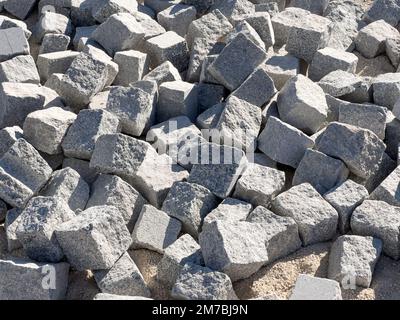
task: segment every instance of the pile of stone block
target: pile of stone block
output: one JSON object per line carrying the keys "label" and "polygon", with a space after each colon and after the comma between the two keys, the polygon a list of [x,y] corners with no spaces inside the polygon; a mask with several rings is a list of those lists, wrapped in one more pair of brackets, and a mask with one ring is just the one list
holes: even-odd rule
{"label": "pile of stone block", "polygon": [[[78,0],[4,0],[0,2],[0,226],[7,244],[0,247],[0,299],[66,299],[71,288],[67,275],[90,270],[98,292],[94,300],[138,300],[155,298],[152,280],[168,291],[169,298],[183,300],[233,300],[241,298],[234,285],[302,248],[322,242],[331,242],[326,278],[300,273],[289,298],[293,300],[338,300],[349,286],[369,288],[374,282],[374,270],[381,255],[400,260],[400,128],[400,31],[400,5],[397,1],[375,0],[368,10],[351,1],[305,0],[143,0]],[[391,65],[393,71],[366,77],[360,75],[360,61],[372,64],[379,55]],[[160,257],[153,279],[146,277],[144,263],[135,252],[150,252]],[[42,281],[45,274],[52,275],[55,285],[46,288]]]}

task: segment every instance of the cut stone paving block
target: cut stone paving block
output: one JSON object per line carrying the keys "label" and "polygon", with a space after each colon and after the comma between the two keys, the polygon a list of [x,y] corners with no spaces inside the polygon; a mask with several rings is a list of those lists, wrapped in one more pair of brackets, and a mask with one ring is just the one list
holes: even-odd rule
{"label": "cut stone paving block", "polygon": [[281,90],[284,86],[286,82],[300,73],[300,59],[299,59],[290,55],[278,56],[274,56],[268,59],[265,64],[264,68],[268,74],[272,79],[277,90]]}
{"label": "cut stone paving block", "polygon": [[249,202],[255,206],[263,206],[268,207],[272,199],[282,191],[285,185],[285,172],[255,164],[249,164],[239,180],[237,182],[233,197]]}
{"label": "cut stone paving block", "polygon": [[347,101],[355,103],[368,103],[373,101],[373,97],[372,82],[374,78],[370,77],[359,77],[360,82],[359,86],[356,87],[354,92],[347,94],[342,97],[341,98]]}
{"label": "cut stone paving block", "polygon": [[119,121],[117,117],[105,110],[98,109],[96,110],[84,110],[80,111],[74,123],[70,126],[62,143],[62,148],[64,152],[65,156],[89,160],[91,157],[94,150],[97,139],[102,135],[116,133],[120,131]]}
{"label": "cut stone paving block", "polygon": [[191,263],[192,264],[203,265],[204,263],[202,254],[199,245],[189,234],[185,234],[182,236],[164,250],[164,254],[157,267],[158,271],[157,275],[157,279],[164,285],[168,288],[172,288],[185,264]]}
{"label": "cut stone paving block", "polygon": [[195,38],[203,38],[211,40],[209,41],[215,40],[215,41],[231,32],[233,28],[232,24],[228,20],[218,9],[216,9],[198,19],[193,21],[189,26],[188,31],[186,36],[189,48],[191,49]]}
{"label": "cut stone paving block", "polygon": [[114,175],[102,174],[95,180],[91,187],[91,192],[90,197],[85,208],[104,205],[113,205],[118,208],[129,230],[132,231],[143,207],[147,202],[139,192],[137,191],[130,185],[119,177]]}
{"label": "cut stone paving block", "polygon": [[208,70],[215,79],[216,79],[228,89],[232,91],[239,87],[253,71],[258,66],[266,60],[267,56],[266,52],[259,47],[244,34],[239,33],[222,51],[213,63],[209,66]]}
{"label": "cut stone paving block", "polygon": [[327,19],[327,18],[312,14],[309,14],[302,17],[300,23],[294,23],[289,30],[286,47],[288,53],[299,58],[303,59],[309,63],[311,63],[316,52],[321,49],[327,46],[329,38],[331,20]]}
{"label": "cut stone paving block", "polygon": [[395,68],[398,68],[400,61],[400,35],[396,37],[387,39],[385,43],[386,47],[385,48],[386,54]]}
{"label": "cut stone paving block", "polygon": [[378,105],[386,107],[392,109],[397,101],[400,94],[400,73],[388,73],[379,75],[374,79],[372,83],[373,91],[373,96],[374,102]]}
{"label": "cut stone paving block", "polygon": [[259,150],[272,159],[280,163],[288,165],[294,168],[298,166],[305,153],[307,148],[312,148],[314,144],[313,140],[299,130],[271,115],[268,120],[264,129],[261,133],[258,139],[258,146]]}
{"label": "cut stone paving block", "polygon": [[136,249],[146,249],[158,252],[158,253],[163,254],[165,249],[166,248],[176,241],[181,230],[182,225],[180,221],[170,216],[165,212],[157,209],[150,205],[144,205],[132,233],[132,243],[131,248]]}
{"label": "cut stone paving block", "polygon": [[98,4],[100,6],[95,6],[92,11],[93,18],[100,23],[104,22],[112,15],[118,13],[132,13],[136,12],[138,8],[138,4],[136,0],[108,0]]}
{"label": "cut stone paving block", "polygon": [[349,175],[349,171],[342,161],[326,155],[318,151],[310,149],[307,149],[295,172],[292,183],[294,185],[298,185],[307,182],[309,183],[322,195],[331,189],[345,181]]}
{"label": "cut stone paving block", "polygon": [[281,12],[275,15],[271,18],[271,22],[273,27],[275,38],[275,44],[277,47],[281,47],[287,43],[290,29],[297,24],[302,23],[307,15],[311,15],[309,11],[298,8],[286,8],[285,10],[281,10]]}
{"label": "cut stone paving block", "polygon": [[352,53],[327,47],[319,50],[316,52],[310,65],[308,72],[310,79],[314,81],[318,81],[328,74],[333,71],[340,70],[352,73],[355,73],[358,61],[358,57]]}
{"label": "cut stone paving block", "polygon": [[124,253],[109,270],[98,270],[94,272],[94,277],[98,286],[103,293],[131,296],[137,296],[150,297],[150,291],[147,286],[141,273],[136,265],[129,255],[128,253]]}
{"label": "cut stone paving block", "polygon": [[344,123],[363,128],[368,129],[375,133],[382,141],[385,137],[385,133],[387,117],[387,109],[376,105],[366,104],[342,104],[339,108],[339,115],[338,122]]}
{"label": "cut stone paving block", "polygon": [[24,33],[24,30],[18,27],[12,27],[14,28],[2,29],[0,31],[0,43],[3,43],[0,47],[0,62],[5,61],[19,55],[28,55],[30,52],[30,47]]}
{"label": "cut stone paving block", "polygon": [[323,90],[317,85],[303,75],[297,75],[297,76],[287,81],[285,85],[280,92],[277,101],[279,113],[282,120],[283,121],[309,134],[312,134],[318,131],[327,118],[328,108]]}
{"label": "cut stone paving block", "polygon": [[293,290],[289,300],[342,300],[342,296],[341,291],[340,284],[336,281],[328,279],[316,277],[304,274],[300,274],[297,279]]}
{"label": "cut stone paving block", "polygon": [[229,222],[238,221],[245,221],[249,215],[253,208],[251,204],[237,199],[231,198],[225,198],[218,206],[218,207],[211,211],[205,218],[203,224],[203,229],[205,228],[214,221],[225,221]]}
{"label": "cut stone paving block", "polygon": [[156,111],[153,102],[155,96],[139,88],[130,86],[131,87],[114,87],[111,89],[107,99],[106,110],[119,119],[122,132],[135,136],[140,136],[147,129],[151,126],[154,120]]}
{"label": "cut stone paving block", "polygon": [[94,59],[105,63],[107,67],[107,78],[104,87],[110,86],[114,81],[117,75],[119,70],[119,65],[114,62],[113,62],[111,57],[101,48],[94,45],[88,44],[82,49],[82,52],[91,55]]}
{"label": "cut stone paving block", "polygon": [[7,243],[7,248],[8,252],[11,252],[18,249],[22,248],[22,244],[21,243],[18,239],[16,232],[20,221],[20,215],[23,210],[24,209],[14,208],[7,212],[4,224],[4,227],[6,231]]}
{"label": "cut stone paving block", "polygon": [[178,70],[177,70],[171,62],[167,61],[155,68],[143,77],[143,80],[152,80],[156,81],[158,86],[165,82],[169,82],[178,81],[182,80]]}
{"label": "cut stone paving block", "polygon": [[34,35],[35,39],[40,43],[43,39],[46,34],[60,34],[71,35],[73,30],[73,26],[70,19],[64,15],[53,12],[47,11],[42,13],[36,25],[35,24]]}
{"label": "cut stone paving block", "polygon": [[59,93],[66,101],[68,105],[77,110],[81,109],[88,104],[93,96],[104,88],[109,78],[110,67],[107,61],[101,60],[89,54],[81,53],[74,59],[62,78],[60,85]]}
{"label": "cut stone paving block", "polygon": [[135,49],[140,43],[144,37],[145,33],[140,23],[129,13],[119,13],[111,16],[92,33],[91,37],[101,45],[112,58],[116,52],[126,50]]}
{"label": "cut stone paving block", "polygon": [[260,131],[262,117],[260,108],[233,96],[227,100],[223,111],[215,128],[220,131],[219,132],[221,136],[221,142],[226,145],[233,146],[241,148],[245,151],[252,151],[256,149],[257,137]]}
{"label": "cut stone paving block", "polygon": [[151,142],[153,146],[157,151],[160,154],[166,153],[172,157],[176,157],[175,153],[179,152],[180,146],[181,141],[188,137],[197,136],[201,136],[201,132],[190,120],[190,119],[184,116],[172,118],[168,120],[152,127],[150,129],[147,134],[146,139],[150,144]]}
{"label": "cut stone paving block", "polygon": [[143,0],[144,4],[153,10],[158,13],[158,12],[162,11],[171,6],[177,4],[181,2],[180,0]]}
{"label": "cut stone paving block", "polygon": [[37,0],[26,0],[22,2],[18,0],[7,0],[7,1],[4,5],[4,9],[16,17],[22,20],[25,20],[34,8],[36,4]]}
{"label": "cut stone paving block", "polygon": [[23,131],[20,127],[16,126],[12,126],[14,127],[7,127],[0,130],[0,159],[18,139],[23,138]]}
{"label": "cut stone paving block", "polygon": [[114,62],[118,64],[119,70],[117,77],[115,78],[114,85],[118,85],[127,86],[132,83],[141,80],[144,75],[148,73],[149,68],[148,63],[147,54],[138,51],[132,50],[117,52],[114,57]]}
{"label": "cut stone paving block", "polygon": [[188,182],[202,185],[221,198],[227,198],[232,191],[238,178],[247,165],[247,160],[243,151],[239,149],[212,143],[213,144],[205,144],[201,146],[202,162],[198,164],[194,164],[190,173],[188,180]]}
{"label": "cut stone paving block", "polygon": [[396,260],[400,259],[400,245],[399,240],[400,228],[400,210],[398,207],[392,206],[383,201],[369,200],[365,200],[361,205],[354,210],[351,219],[351,227],[353,234],[365,236],[371,236],[383,240],[383,252],[390,257]]}
{"label": "cut stone paving block", "polygon": [[88,184],[92,184],[96,179],[98,174],[97,174],[96,170],[90,168],[89,165],[89,161],[81,160],[82,159],[68,158],[64,158],[62,165],[63,168],[68,168],[68,167],[73,169],[80,174],[80,175]]}
{"label": "cut stone paving block", "polygon": [[[0,82],[11,82],[34,83],[39,83],[40,81],[39,75],[33,58],[29,55],[21,55],[0,63]],[[15,71],[18,70],[18,72]]]}
{"label": "cut stone paving block", "polygon": [[186,116],[194,121],[198,114],[198,86],[194,84],[178,80],[178,81],[165,82],[160,85],[159,90],[159,100],[157,112],[157,117],[159,122],[165,121],[173,117],[180,116]]}
{"label": "cut stone paving block", "polygon": [[44,81],[48,80],[51,75],[55,73],[65,73],[71,65],[74,60],[80,53],[73,51],[59,51],[57,52],[39,54],[37,62],[37,66],[41,80]]}
{"label": "cut stone paving block", "polygon": [[78,271],[88,269],[93,270],[106,269],[111,268],[120,257],[129,247],[131,243],[131,236],[118,209],[112,206],[98,206],[87,209],[72,219],[58,226],[55,231],[56,237],[66,256],[70,264]]}
{"label": "cut stone paving block", "polygon": [[371,22],[383,19],[390,24],[396,26],[400,20],[400,8],[399,4],[395,1],[391,0],[375,0],[372,4],[368,11],[365,13],[364,20],[368,22]]}
{"label": "cut stone paving block", "polygon": [[339,231],[344,234],[348,232],[350,228],[350,221],[351,215],[355,208],[363,202],[368,196],[368,190],[363,186],[349,179],[326,193],[322,196],[335,208],[339,215],[339,225],[338,223]]}
{"label": "cut stone paving block", "polygon": [[268,67],[265,65],[261,65],[234,91],[231,95],[248,102],[256,106],[260,107],[269,101],[277,92],[274,83],[273,79],[269,76],[268,71]]}
{"label": "cut stone paving block", "polygon": [[189,59],[189,53],[187,45],[186,40],[173,31],[169,31],[167,32],[152,38],[146,40],[144,47],[145,52],[148,54],[149,59],[151,68],[154,68],[167,61],[169,61],[180,71],[184,71],[188,67]]}
{"label": "cut stone paving block", "polygon": [[55,171],[46,186],[40,191],[40,195],[47,197],[55,197],[61,199],[66,202],[73,211],[84,210],[89,197],[90,190],[89,186],[78,173],[73,169],[69,167]]}
{"label": "cut stone paving block", "polygon": [[214,4],[210,7],[210,11],[218,9],[224,16],[228,18],[230,22],[234,25],[248,15],[255,13],[255,8],[254,4],[250,1],[246,0],[231,0],[227,1],[214,1]]}
{"label": "cut stone paving block", "polygon": [[200,78],[200,82],[205,83],[220,84],[218,80],[217,80],[212,76],[208,70],[208,67],[217,59],[218,55],[219,54],[212,54],[205,57],[201,67]]}
{"label": "cut stone paving block", "polygon": [[[65,300],[68,284],[69,264],[64,262],[55,264],[43,263],[38,263],[27,259],[14,258],[9,260],[0,260],[0,268],[2,271],[0,277],[0,299],[5,300]],[[54,272],[54,287],[47,286],[43,286],[44,275],[49,274],[49,270]]]}
{"label": "cut stone paving block", "polygon": [[166,33],[166,31],[155,19],[149,18],[149,16],[140,12],[136,12],[133,14],[135,18],[140,24],[144,32],[144,36],[142,40],[136,47],[141,50],[142,50],[146,40],[160,35]]}
{"label": "cut stone paving block", "polygon": [[212,269],[226,273],[233,282],[238,280],[247,278],[256,272],[268,261],[268,257],[265,242],[261,240],[265,238],[265,233],[264,226],[261,224],[242,221],[236,222],[214,221],[205,228],[199,235],[199,241],[206,266]]}
{"label": "cut stone paving block", "polygon": [[197,117],[196,122],[197,126],[201,129],[211,129],[215,128],[223,111],[225,107],[225,103],[219,103],[209,108],[202,113]]}
{"label": "cut stone paving block", "polygon": [[[257,45],[264,50],[266,49],[265,43],[263,41],[259,35],[256,31],[249,23],[245,21],[242,21],[235,25],[235,29],[224,38],[224,42],[227,43],[231,42],[237,35],[239,33],[245,34],[245,35]],[[195,39],[195,44],[197,40],[198,39]]]}
{"label": "cut stone paving block", "polygon": [[264,43],[266,48],[268,48],[274,45],[275,43],[275,38],[274,31],[272,25],[270,16],[268,12],[257,12],[246,16],[245,19],[255,30],[258,34]]}
{"label": "cut stone paving block", "polygon": [[29,143],[30,143],[38,150],[52,155],[62,153],[61,144],[70,126],[76,119],[76,114],[58,107],[51,107],[46,109],[35,111],[31,113],[26,117],[23,128],[24,132],[24,136]]}
{"label": "cut stone paving block", "polygon": [[21,242],[25,252],[29,258],[42,262],[58,262],[63,258],[64,254],[54,234],[54,230],[61,224],[75,217],[74,212],[69,208],[67,203],[62,199],[54,197],[44,197],[40,196],[34,198],[29,201],[20,216],[18,226],[16,231],[17,239]]}
{"label": "cut stone paving block", "polygon": [[172,217],[181,221],[183,230],[196,238],[201,228],[203,221],[207,214],[211,212],[218,205],[217,198],[212,193],[212,192],[204,187],[194,183],[180,182],[176,182],[171,188],[162,206],[162,210]]}
{"label": "cut stone paving block", "polygon": [[184,38],[191,22],[196,19],[197,12],[195,7],[181,4],[177,4],[169,7],[162,11],[157,14],[157,19],[160,24],[167,30],[176,32],[176,33]]}
{"label": "cut stone paving block", "polygon": [[70,16],[73,23],[76,27],[94,25],[96,22],[92,15],[92,11],[94,7],[98,6],[100,0],[73,0],[68,3],[70,7]]}
{"label": "cut stone paving block", "polygon": [[40,155],[27,141],[21,138],[16,141],[0,160],[0,198],[12,206],[21,208],[25,206],[29,199],[37,193],[44,185],[50,177],[52,173],[52,170],[45,160]]}
{"label": "cut stone paving block", "polygon": [[75,50],[79,49],[78,48],[78,45],[80,40],[83,39],[89,39],[94,31],[96,30],[97,26],[98,25],[95,25],[91,26],[77,27],[75,30],[75,35],[72,41]]}
{"label": "cut stone paving block", "polygon": [[[376,238],[351,235],[346,235],[338,238],[332,245],[329,256],[329,260],[328,277],[341,283],[342,285],[351,279],[358,286],[367,288],[370,286],[375,266],[380,256],[382,249],[382,241]],[[355,277],[354,281],[351,277]]]}
{"label": "cut stone paving block", "polygon": [[68,50],[68,47],[70,43],[70,37],[68,36],[69,35],[48,33],[43,38],[39,52],[39,54],[43,54],[61,51],[65,51]]}
{"label": "cut stone paving block", "polygon": [[263,224],[266,235],[263,239],[265,239],[266,247],[268,255],[268,263],[271,263],[280,258],[285,257],[299,249],[301,246],[301,242],[297,224],[293,218],[287,217],[282,217],[275,214],[263,206],[259,206],[250,213],[247,219],[248,222]]}
{"label": "cut stone paving block", "polygon": [[400,195],[398,190],[400,181],[400,167],[397,167],[393,172],[389,174],[385,180],[371,193],[369,199],[372,200],[377,200],[384,201],[391,205],[400,207]]}
{"label": "cut stone paving block", "polygon": [[0,84],[0,128],[11,127],[16,125],[22,127],[26,117],[29,113],[51,106],[58,106],[63,107],[64,105],[57,93],[51,89],[46,87],[43,87],[37,84],[23,83],[13,83],[5,82]]}
{"label": "cut stone paving block", "polygon": [[363,82],[362,78],[359,77],[351,73],[344,71],[340,70],[336,70],[331,72],[322,78],[317,84],[322,88],[325,93],[330,95],[334,97],[342,97],[342,96],[354,93],[357,89],[361,87]]}
{"label": "cut stone paving block", "polygon": [[359,31],[357,36],[355,40],[356,48],[361,54],[367,58],[374,58],[380,54],[385,52],[386,46],[386,39],[400,36],[399,32],[393,27],[387,23],[383,20],[379,20],[371,23],[366,26]]}
{"label": "cut stone paving block", "polygon": [[199,111],[202,111],[210,108],[217,104],[221,103],[224,99],[226,95],[226,89],[221,85],[214,84],[208,83],[199,83],[198,86],[198,105]]}
{"label": "cut stone paving block", "polygon": [[236,300],[238,299],[234,291],[231,280],[227,275],[221,272],[215,271],[209,268],[200,266],[193,264],[186,264],[181,271],[172,290],[171,295],[174,299],[183,300]]}
{"label": "cut stone paving block", "polygon": [[368,178],[375,172],[379,165],[386,147],[385,145],[372,131],[349,125],[336,122],[332,122],[328,126],[316,144],[316,150],[332,157],[338,158],[344,162],[351,172],[363,178]]}
{"label": "cut stone paving block", "polygon": [[[5,15],[1,15],[0,18],[0,29],[5,29],[17,27],[23,29],[25,36],[27,40],[31,38],[32,33],[28,28],[26,23],[23,21],[18,19],[14,19],[6,16]],[[1,8],[1,4],[0,2],[0,6]]]}
{"label": "cut stone paving block", "polygon": [[295,7],[303,9],[309,11],[314,14],[320,15],[324,15],[323,14],[329,3],[329,0],[291,0],[290,3],[290,7]]}
{"label": "cut stone paving block", "polygon": [[293,187],[277,196],[272,202],[272,211],[279,215],[287,217],[292,217],[298,225],[300,237],[304,246],[332,239],[336,233],[338,221],[338,214],[334,208],[326,201],[322,197],[309,183],[304,183]]}

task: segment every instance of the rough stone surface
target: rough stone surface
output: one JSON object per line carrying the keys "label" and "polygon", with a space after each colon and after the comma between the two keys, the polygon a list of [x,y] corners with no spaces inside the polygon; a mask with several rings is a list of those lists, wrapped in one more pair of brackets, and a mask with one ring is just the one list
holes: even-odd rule
{"label": "rough stone surface", "polygon": [[340,286],[338,282],[333,280],[315,277],[308,275],[304,274],[300,274],[296,281],[295,286],[289,299],[292,300],[342,300],[342,295]]}
{"label": "rough stone surface", "polygon": [[276,214],[287,217],[292,217],[296,222],[299,228],[299,232],[303,245],[307,245],[332,239],[336,232],[338,221],[338,214],[334,208],[326,201],[322,197],[309,183],[304,183],[293,187],[287,191],[277,196],[272,202],[272,209]]}
{"label": "rough stone surface", "polygon": [[[373,272],[382,250],[382,240],[368,236],[366,237],[349,235],[345,235],[338,238],[334,243],[331,248],[329,256],[329,262],[328,277],[341,283],[346,284],[346,280],[349,282],[354,281],[357,286],[366,287],[368,288],[371,284]],[[351,278],[355,276],[355,281]]]}

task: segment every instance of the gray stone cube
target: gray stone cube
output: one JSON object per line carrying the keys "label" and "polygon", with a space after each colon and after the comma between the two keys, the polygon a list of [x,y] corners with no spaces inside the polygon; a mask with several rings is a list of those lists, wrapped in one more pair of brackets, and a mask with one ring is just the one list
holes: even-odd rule
{"label": "gray stone cube", "polygon": [[87,209],[72,219],[59,225],[55,230],[56,237],[68,260],[73,267],[78,270],[84,270],[89,269],[94,270],[111,268],[120,257],[129,247],[132,240],[123,218],[117,208],[110,206],[98,206]]}
{"label": "gray stone cube", "polygon": [[245,17],[254,13],[255,13],[255,8],[254,4],[250,1],[246,0],[230,0],[228,1],[214,1],[214,4],[210,7],[210,11],[218,9],[224,15],[228,18],[230,22],[234,25]]}
{"label": "gray stone cube", "polygon": [[162,11],[157,14],[157,20],[166,30],[175,32],[179,35],[183,37],[185,36],[190,25],[192,21],[196,19],[197,12],[195,7],[181,4],[177,4],[169,7]]}
{"label": "gray stone cube", "polygon": [[287,191],[277,196],[272,202],[272,211],[280,216],[291,217],[298,223],[300,237],[304,246],[332,239],[336,233],[338,221],[338,214],[334,208],[308,183],[304,183],[293,187]]}
{"label": "gray stone cube", "polygon": [[225,274],[221,272],[215,271],[209,268],[200,266],[193,264],[186,264],[182,269],[172,289],[171,295],[174,299],[183,300],[234,300],[238,299],[233,289],[231,279]]}
{"label": "gray stone cube", "polygon": [[364,82],[362,78],[358,76],[348,72],[340,70],[336,70],[331,72],[322,78],[317,84],[322,88],[325,93],[330,95],[334,97],[342,97],[346,95],[353,94],[362,87]]}
{"label": "gray stone cube", "polygon": [[76,114],[58,107],[51,107],[46,109],[35,111],[31,113],[26,117],[23,128],[24,132],[24,136],[28,142],[30,142],[36,149],[51,155],[62,153],[61,144],[69,127],[76,120]]}
{"label": "gray stone cube", "polygon": [[214,270],[220,271],[225,273],[234,281],[247,278],[259,270],[268,260],[268,256],[265,243],[262,239],[265,239],[265,233],[264,226],[261,224],[242,221],[236,222],[214,221],[205,228],[199,235],[199,241],[206,266]]}
{"label": "gray stone cube", "polygon": [[384,201],[391,205],[400,207],[400,196],[398,192],[398,188],[400,180],[400,167],[397,167],[394,171],[389,174],[386,178],[370,195],[369,200],[377,200]]}
{"label": "gray stone cube", "polygon": [[23,135],[23,131],[21,128],[17,126],[12,126],[14,127],[6,127],[0,130],[0,158],[4,155],[15,142],[19,139],[24,137]]}
{"label": "gray stone cube", "polygon": [[277,101],[279,114],[282,120],[283,121],[309,134],[312,134],[318,131],[327,118],[328,108],[323,90],[317,85],[303,75],[297,75],[297,76],[287,81],[285,85],[280,92]]}
{"label": "gray stone cube", "polygon": [[112,15],[118,13],[130,13],[132,14],[138,10],[138,4],[136,0],[106,0],[108,1],[103,1],[98,4],[98,6],[94,6],[92,10],[92,14],[94,19],[100,23],[104,22]]}
{"label": "gray stone cube", "polygon": [[400,93],[400,73],[386,73],[377,76],[372,82],[373,92],[373,96],[374,102],[378,105],[386,107],[389,109],[393,109],[393,107],[397,101]]}
{"label": "gray stone cube", "polygon": [[98,270],[94,272],[94,277],[98,286],[103,293],[113,294],[118,295],[135,296],[150,297],[150,291],[147,286],[141,273],[136,265],[129,255],[128,253],[124,253],[109,270]]}
{"label": "gray stone cube", "polygon": [[[29,55],[21,55],[0,63],[0,82],[11,82],[34,83],[39,83],[40,81],[39,75],[33,58]],[[18,72],[15,71],[18,70]]]}
{"label": "gray stone cube", "polygon": [[156,81],[158,86],[165,82],[170,82],[182,80],[178,70],[177,70],[171,62],[167,61],[166,61],[155,68],[143,77],[143,80],[152,80]]}
{"label": "gray stone cube", "polygon": [[228,89],[232,91],[239,87],[253,71],[258,66],[267,60],[267,53],[259,47],[244,34],[239,33],[222,51],[215,61],[209,66],[208,70],[215,79],[216,79]]}
{"label": "gray stone cube", "polygon": [[400,208],[392,206],[383,201],[371,200],[365,200],[361,205],[354,210],[351,219],[351,228],[353,233],[357,235],[370,236],[381,239],[383,242],[383,252],[390,257],[396,260],[400,258],[399,242]]}
{"label": "gray stone cube", "polygon": [[12,27],[14,28],[2,29],[0,31],[0,43],[3,43],[0,47],[0,62],[5,61],[19,55],[25,55],[29,54],[30,48],[27,40],[24,33],[24,30],[18,27]]}
{"label": "gray stone cube", "polygon": [[363,178],[368,178],[378,167],[383,156],[386,146],[372,131],[349,125],[335,122],[329,124],[324,132],[316,144],[316,149],[321,152],[332,157],[338,158],[344,162],[351,172]]}
{"label": "gray stone cube", "polygon": [[120,131],[120,127],[118,118],[109,112],[104,110],[81,110],[76,119],[69,129],[62,143],[62,148],[66,156],[89,160],[91,157],[95,147],[96,140],[102,135],[116,133]]}
{"label": "gray stone cube", "polygon": [[69,35],[48,33],[43,38],[39,52],[39,54],[43,54],[61,51],[65,51],[68,50],[68,47],[70,43],[70,37],[68,36]]}
{"label": "gray stone cube", "polygon": [[284,56],[276,55],[278,56],[273,56],[266,61],[264,68],[268,74],[272,79],[277,90],[281,90],[284,86],[286,82],[300,73],[300,59],[297,58],[290,55],[282,55]]}
{"label": "gray stone cube", "polygon": [[314,141],[302,132],[294,127],[282,121],[275,117],[271,116],[268,120],[264,129],[259,136],[258,141],[258,146],[259,150],[272,159],[280,163],[288,165],[294,168],[298,166],[307,149],[313,147]]}
{"label": "gray stone cube", "polygon": [[328,277],[342,284],[346,284],[346,281],[354,283],[355,285],[368,288],[371,284],[373,272],[382,250],[382,240],[368,236],[366,237],[351,235],[346,235],[338,238],[332,245],[329,256],[329,260]]}
{"label": "gray stone cube", "polygon": [[74,60],[80,53],[73,51],[66,51],[60,51],[48,53],[39,54],[37,61],[37,66],[40,77],[42,81],[48,80],[53,74],[58,73],[65,73],[71,65]]}
{"label": "gray stone cube", "polygon": [[96,179],[98,174],[97,174],[96,170],[89,168],[89,161],[73,158],[64,158],[62,165],[62,168],[71,168],[78,172],[79,174],[88,184],[92,184]]}
{"label": "gray stone cube", "polygon": [[144,37],[145,32],[140,23],[129,13],[118,13],[111,16],[92,33],[91,37],[101,45],[106,50],[109,55],[113,57],[116,52],[126,50],[135,49],[140,43]]}
{"label": "gray stone cube", "polygon": [[260,37],[264,43],[266,48],[272,47],[275,43],[275,38],[274,31],[272,25],[270,16],[268,12],[257,12],[250,15],[246,15],[245,20],[253,27]]}
{"label": "gray stone cube", "polygon": [[18,226],[16,232],[17,238],[21,243],[28,257],[37,261],[44,262],[58,262],[63,258],[64,254],[55,236],[54,231],[60,224],[74,218],[75,214],[64,200],[54,197],[43,197],[39,196],[34,198],[29,201],[20,216]]}
{"label": "gray stone cube", "polygon": [[173,31],[169,31],[162,34],[152,38],[146,40],[144,47],[145,52],[148,54],[149,59],[151,68],[154,68],[167,61],[169,61],[180,71],[184,71],[188,67],[189,57],[189,53],[187,45],[186,40]]}
{"label": "gray stone cube", "polygon": [[114,62],[118,64],[119,68],[118,74],[114,82],[115,85],[129,86],[129,84],[133,83],[142,79],[143,76],[148,73],[149,70],[147,54],[138,51],[132,50],[117,52],[114,57]]}
{"label": "gray stone cube", "polygon": [[285,185],[285,172],[256,164],[249,164],[239,180],[237,182],[233,196],[236,198],[241,199],[250,203],[255,206],[263,206],[268,207],[273,198],[281,192]]}
{"label": "gray stone cube", "polygon": [[52,174],[52,169],[34,148],[34,147],[25,140],[21,138],[16,141],[0,160],[0,198],[12,206],[21,208],[25,206],[29,199],[36,194],[45,184]]}
{"label": "gray stone cube", "polygon": [[38,42],[42,42],[43,38],[46,34],[64,34],[68,36],[72,34],[72,28],[73,28],[71,20],[67,16],[50,11],[46,11],[40,15],[38,22],[36,23],[33,35]]}
{"label": "gray stone cube", "polygon": [[329,3],[329,0],[291,0],[290,3],[290,7],[295,7],[303,9],[309,11],[314,14],[320,15],[324,15],[323,14]]}
{"label": "gray stone cube", "polygon": [[316,277],[304,274],[300,274],[297,279],[293,290],[289,299],[292,300],[342,300],[342,296],[340,286],[338,282],[333,280],[321,278]]}
{"label": "gray stone cube", "polygon": [[307,182],[309,183],[322,195],[331,189],[345,181],[349,175],[349,171],[342,161],[326,155],[318,151],[310,149],[307,149],[295,172],[292,183],[294,185],[298,185]]}
{"label": "gray stone cube", "polygon": [[132,243],[131,247],[135,249],[148,249],[163,254],[165,249],[166,248],[176,241],[181,230],[182,225],[180,221],[170,216],[165,212],[157,209],[150,205],[144,205],[132,233]]}

